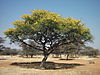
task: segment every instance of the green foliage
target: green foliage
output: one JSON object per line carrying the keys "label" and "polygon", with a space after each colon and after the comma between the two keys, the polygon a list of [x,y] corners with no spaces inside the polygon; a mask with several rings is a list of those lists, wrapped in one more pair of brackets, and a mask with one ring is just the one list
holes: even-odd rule
{"label": "green foliage", "polygon": [[85,27],[83,23],[82,25],[80,20],[76,20],[72,18],[68,17],[70,18],[63,18],[59,15],[55,13],[50,12],[45,10],[35,10],[30,12],[32,12],[32,15],[28,14],[26,14],[21,17],[23,20],[18,20],[12,23],[12,24],[16,26],[16,28],[11,28],[3,33],[12,39],[17,39],[16,36],[19,36],[24,39],[38,31],[43,31],[41,32],[45,31],[45,28],[47,28],[48,32],[54,32],[54,29],[57,33],[58,31],[60,35],[60,33],[65,33],[69,32],[73,30],[73,33],[71,35],[74,37],[78,37],[79,35],[79,38],[81,34],[83,40],[84,39],[88,39],[90,38],[91,40],[91,36],[88,28]]}
{"label": "green foliage", "polygon": [[[79,44],[83,44],[83,45],[87,42],[93,41],[92,40],[92,36],[90,32],[89,28],[85,27],[85,25],[81,23],[81,20],[77,20],[70,17],[66,18],[64,18],[61,16],[55,13],[44,10],[35,10],[30,12],[33,14],[29,15],[31,14],[26,14],[20,17],[24,20],[18,20],[12,23],[14,26],[15,24],[15,28],[11,28],[6,31],[4,31],[4,34],[12,40],[10,41],[15,41],[23,43],[35,49],[43,51],[44,55],[44,60],[43,58],[42,63],[43,61],[42,66],[43,64],[46,60],[49,54],[50,54],[60,46],[66,44],[64,45],[69,45],[70,43],[74,43],[75,45]],[[39,46],[33,46],[29,44],[28,44],[23,40],[28,39],[34,40],[38,45],[39,43]]]}

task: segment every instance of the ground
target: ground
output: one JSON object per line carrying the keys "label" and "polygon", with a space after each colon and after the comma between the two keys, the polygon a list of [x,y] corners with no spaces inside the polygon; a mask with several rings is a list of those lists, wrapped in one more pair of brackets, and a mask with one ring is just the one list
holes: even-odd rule
{"label": "ground", "polygon": [[100,75],[100,58],[91,58],[85,57],[75,58],[72,60],[66,60],[58,58],[55,58],[49,57],[47,61],[50,61],[46,64],[48,64],[48,63],[52,65],[51,67],[53,67],[53,68],[45,70],[38,69],[38,68],[34,68],[34,66],[36,67],[36,65],[39,66],[41,60],[42,60],[41,56],[36,56],[32,58],[24,58],[16,56],[0,56],[0,75]]}

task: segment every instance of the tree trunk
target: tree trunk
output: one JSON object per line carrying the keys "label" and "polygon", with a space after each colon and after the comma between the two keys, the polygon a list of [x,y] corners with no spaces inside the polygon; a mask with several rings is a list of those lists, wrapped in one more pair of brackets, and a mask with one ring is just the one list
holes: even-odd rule
{"label": "tree trunk", "polygon": [[31,58],[33,58],[33,55],[31,55]]}
{"label": "tree trunk", "polygon": [[66,58],[68,61],[69,54],[67,54],[67,58]]}
{"label": "tree trunk", "polygon": [[52,57],[54,57],[54,54],[52,54]]}
{"label": "tree trunk", "polygon": [[40,65],[41,69],[45,69],[45,63],[48,57],[48,55],[44,55],[44,59],[43,57],[42,61]]}
{"label": "tree trunk", "polygon": [[25,56],[28,58],[28,55]]}

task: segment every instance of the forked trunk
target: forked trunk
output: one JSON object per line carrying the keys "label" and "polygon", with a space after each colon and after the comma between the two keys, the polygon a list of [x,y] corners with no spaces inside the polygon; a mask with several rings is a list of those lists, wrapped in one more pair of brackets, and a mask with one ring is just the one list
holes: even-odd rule
{"label": "forked trunk", "polygon": [[45,63],[48,57],[48,55],[44,55],[44,58],[43,58],[41,63],[40,66],[41,69],[45,69]]}

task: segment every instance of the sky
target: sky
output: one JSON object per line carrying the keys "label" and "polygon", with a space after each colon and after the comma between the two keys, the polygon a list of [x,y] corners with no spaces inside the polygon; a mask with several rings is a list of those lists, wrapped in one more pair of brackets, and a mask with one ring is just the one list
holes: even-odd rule
{"label": "sky", "polygon": [[[0,0],[0,37],[4,37],[3,31],[7,30],[8,28],[12,28],[14,27],[11,23],[15,21],[15,20],[19,20],[21,19],[20,16],[24,14],[32,14],[29,12],[35,9],[44,9],[61,15],[64,17],[68,17],[70,16],[76,19],[81,19],[82,21],[82,23],[86,24],[87,27],[90,28],[91,32],[94,37],[94,43],[88,44],[88,45],[98,49],[100,49],[100,38],[99,40],[100,34],[100,0]],[[18,48],[15,44],[15,46],[13,45],[8,45],[9,43],[9,41],[7,41],[6,45],[9,46],[13,46],[11,47],[15,48],[13,47]]]}

